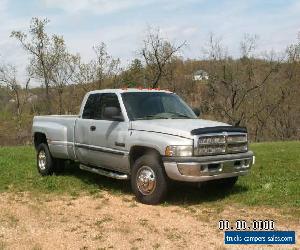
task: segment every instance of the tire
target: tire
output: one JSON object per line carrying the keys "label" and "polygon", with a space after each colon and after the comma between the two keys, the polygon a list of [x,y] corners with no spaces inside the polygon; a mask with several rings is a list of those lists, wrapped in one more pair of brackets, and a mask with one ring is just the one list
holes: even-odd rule
{"label": "tire", "polygon": [[[145,204],[153,205],[158,204],[163,201],[166,196],[168,189],[168,180],[161,162],[156,154],[147,154],[137,159],[133,165],[132,169],[131,178],[131,183],[132,189],[138,201]],[[142,180],[144,176],[144,181]]]}
{"label": "tire", "polygon": [[41,143],[37,148],[37,168],[39,173],[43,176],[52,175],[55,170],[55,161],[53,157],[51,155],[47,144],[43,143]]}
{"label": "tire", "polygon": [[226,190],[233,188],[233,187],[237,181],[238,179],[237,175],[236,177],[232,177],[218,180],[215,181],[216,186],[223,189],[228,189]]}

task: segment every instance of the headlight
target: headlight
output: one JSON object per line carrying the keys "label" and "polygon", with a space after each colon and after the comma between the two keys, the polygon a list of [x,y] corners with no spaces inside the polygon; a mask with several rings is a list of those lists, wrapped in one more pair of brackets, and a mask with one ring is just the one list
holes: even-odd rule
{"label": "headlight", "polygon": [[192,156],[193,152],[193,146],[183,146],[173,145],[171,146],[167,146],[165,150],[165,155],[168,156]]}
{"label": "headlight", "polygon": [[245,144],[238,145],[240,144],[234,145],[235,144],[231,145],[228,145],[228,152],[232,153],[237,152],[244,152],[248,151],[248,145],[244,143]]}
{"label": "headlight", "polygon": [[247,142],[247,134],[243,134],[245,135],[229,135],[227,138],[227,142],[230,143],[240,143]]}

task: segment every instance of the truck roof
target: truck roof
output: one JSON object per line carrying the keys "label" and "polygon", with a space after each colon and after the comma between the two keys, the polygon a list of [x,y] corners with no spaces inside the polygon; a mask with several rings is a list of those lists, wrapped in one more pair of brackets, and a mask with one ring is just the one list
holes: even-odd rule
{"label": "truck roof", "polygon": [[156,88],[157,89],[151,88],[122,88],[117,89],[110,89],[96,90],[88,92],[88,94],[101,93],[118,93],[135,92],[159,92],[172,93],[171,91],[167,90],[163,90]]}

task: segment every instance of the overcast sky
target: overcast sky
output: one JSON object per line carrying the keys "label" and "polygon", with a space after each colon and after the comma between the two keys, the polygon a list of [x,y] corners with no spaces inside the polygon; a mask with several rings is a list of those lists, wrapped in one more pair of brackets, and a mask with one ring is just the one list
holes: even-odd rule
{"label": "overcast sky", "polygon": [[86,61],[92,57],[92,46],[103,41],[107,44],[108,50],[112,55],[121,59],[124,66],[130,60],[136,56],[136,51],[142,44],[142,39],[148,26],[160,27],[163,35],[174,42],[187,41],[189,46],[183,51],[183,56],[187,58],[200,58],[209,33],[212,32],[221,38],[231,54],[238,55],[240,41],[245,33],[257,34],[259,38],[258,45],[258,51],[274,50],[279,51],[284,50],[288,44],[296,42],[297,34],[300,30],[300,0],[254,0],[250,1],[232,0],[219,1],[215,0],[105,0],[0,0],[0,60],[15,64],[22,73],[27,62],[27,57],[16,41],[9,37],[11,30],[27,30],[32,17],[47,17],[51,21],[48,27],[48,32],[63,35],[69,48],[73,52],[79,52]]}

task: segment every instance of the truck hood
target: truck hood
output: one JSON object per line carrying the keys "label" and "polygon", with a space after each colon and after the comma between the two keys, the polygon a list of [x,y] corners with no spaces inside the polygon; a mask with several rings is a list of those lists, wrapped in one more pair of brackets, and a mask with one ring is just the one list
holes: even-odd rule
{"label": "truck hood", "polygon": [[219,122],[201,119],[157,119],[155,120],[146,120],[132,121],[131,129],[136,130],[161,133],[168,134],[188,138],[192,138],[191,131],[194,129],[207,127],[224,126],[231,126],[227,124]]}

